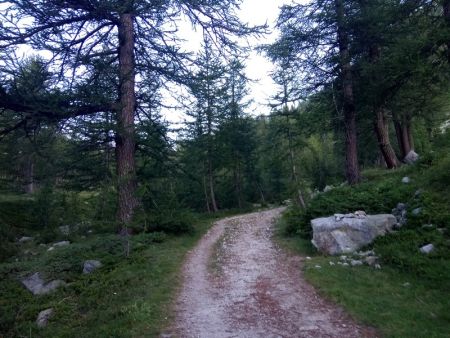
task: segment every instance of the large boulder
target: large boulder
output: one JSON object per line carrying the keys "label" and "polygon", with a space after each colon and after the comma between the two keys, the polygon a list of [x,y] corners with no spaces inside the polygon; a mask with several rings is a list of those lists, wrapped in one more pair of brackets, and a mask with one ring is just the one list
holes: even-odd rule
{"label": "large boulder", "polygon": [[389,214],[367,215],[356,213],[347,215],[336,214],[335,216],[313,219],[311,223],[313,231],[313,237],[312,244],[320,251],[327,254],[334,255],[345,253],[351,253],[356,251],[362,247],[371,243],[376,237],[384,235],[392,230],[397,221],[396,216]]}
{"label": "large boulder", "polygon": [[40,295],[49,293],[54,290],[61,286],[66,285],[65,281],[59,280],[54,280],[47,283],[42,279],[39,272],[37,272],[29,276],[28,276],[21,280],[22,284],[31,292],[35,295]]}

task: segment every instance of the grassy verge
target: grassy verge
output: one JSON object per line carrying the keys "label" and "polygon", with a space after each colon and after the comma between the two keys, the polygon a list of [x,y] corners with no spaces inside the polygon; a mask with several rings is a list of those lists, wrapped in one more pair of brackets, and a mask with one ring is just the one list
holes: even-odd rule
{"label": "grassy verge", "polygon": [[[123,241],[115,235],[93,235],[86,238],[75,238],[70,246],[47,252],[47,248],[40,246],[36,243],[25,244],[31,254],[23,254],[16,259],[0,264],[0,273],[2,277],[0,283],[0,337],[156,337],[160,331],[172,318],[168,310],[180,281],[178,272],[186,253],[208,229],[213,220],[209,219],[201,221],[197,224],[195,234],[179,236],[156,236],[152,234],[144,234],[132,237],[130,258],[123,257]],[[17,280],[21,276],[38,270],[49,279],[62,278],[68,282],[68,286],[46,296],[32,296]],[[45,329],[38,329],[35,323],[38,312],[51,307],[54,308],[55,314]],[[104,265],[100,270],[88,275],[81,274],[83,259],[100,259]],[[20,252],[24,253],[24,248],[20,248]]]}

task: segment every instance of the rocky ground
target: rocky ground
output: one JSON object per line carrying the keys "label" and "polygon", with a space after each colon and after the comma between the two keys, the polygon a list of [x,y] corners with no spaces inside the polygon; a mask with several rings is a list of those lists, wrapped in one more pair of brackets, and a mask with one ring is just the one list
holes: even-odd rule
{"label": "rocky ground", "polygon": [[174,326],[163,336],[178,337],[345,337],[376,337],[375,331],[354,322],[342,309],[320,297],[311,285],[305,282],[301,273],[302,258],[286,254],[271,241],[273,221],[279,216],[283,209],[279,208],[271,210],[223,219],[217,222],[189,255],[184,267],[184,283],[176,304],[177,319]]}

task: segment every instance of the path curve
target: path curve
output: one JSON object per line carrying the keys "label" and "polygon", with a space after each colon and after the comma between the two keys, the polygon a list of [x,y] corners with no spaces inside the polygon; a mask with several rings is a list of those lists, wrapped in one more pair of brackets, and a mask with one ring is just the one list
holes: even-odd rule
{"label": "path curve", "polygon": [[228,337],[346,337],[375,337],[374,331],[357,324],[349,318],[342,309],[321,298],[311,285],[305,282],[301,274],[301,262],[299,257],[288,255],[276,246],[271,239],[273,222],[284,209],[279,208],[266,211],[227,218],[217,222],[190,253],[183,268],[184,282],[176,304],[176,326],[171,330],[176,337],[217,338]]}

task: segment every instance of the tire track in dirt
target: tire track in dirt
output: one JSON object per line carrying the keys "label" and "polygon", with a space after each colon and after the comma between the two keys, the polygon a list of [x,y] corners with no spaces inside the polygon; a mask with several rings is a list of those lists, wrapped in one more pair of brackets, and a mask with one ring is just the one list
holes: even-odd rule
{"label": "tire track in dirt", "polygon": [[313,288],[302,278],[300,257],[288,255],[271,241],[273,221],[282,213],[283,208],[271,210],[223,219],[216,223],[189,254],[183,269],[184,282],[176,304],[176,322],[171,331],[174,337],[218,338],[227,337],[346,337],[376,337],[375,331],[357,324],[340,308],[321,298]]}

